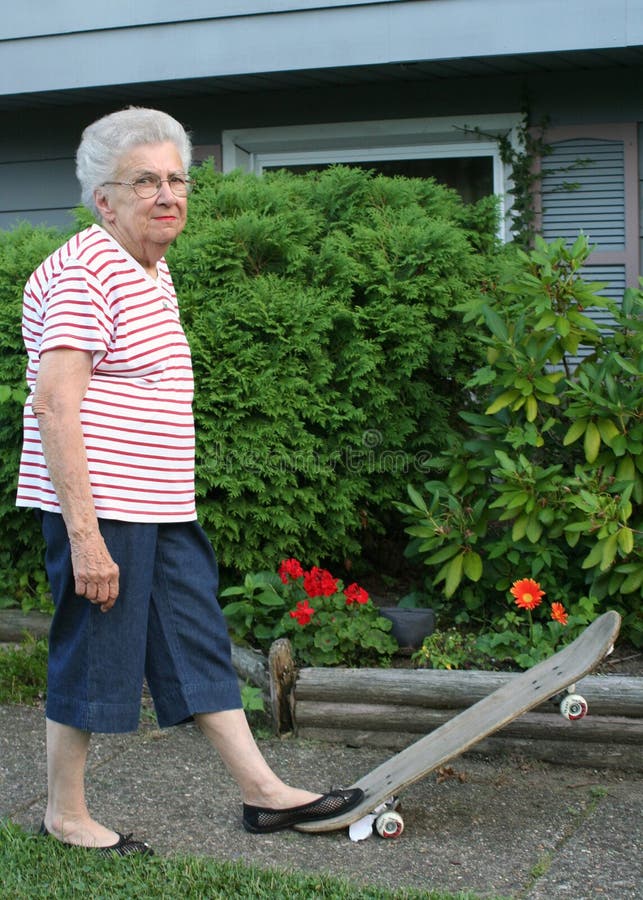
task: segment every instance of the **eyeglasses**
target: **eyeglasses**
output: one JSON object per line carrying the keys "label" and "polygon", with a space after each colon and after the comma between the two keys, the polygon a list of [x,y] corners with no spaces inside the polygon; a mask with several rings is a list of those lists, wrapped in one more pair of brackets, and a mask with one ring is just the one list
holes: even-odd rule
{"label": "eyeglasses", "polygon": [[160,192],[163,183],[167,183],[172,193],[177,197],[185,197],[191,192],[193,185],[192,179],[184,175],[173,175],[166,179],[162,179],[156,175],[148,174],[139,177],[133,181],[112,181],[104,182],[103,185],[120,185],[132,187],[138,197],[142,199],[150,199],[156,196]]}

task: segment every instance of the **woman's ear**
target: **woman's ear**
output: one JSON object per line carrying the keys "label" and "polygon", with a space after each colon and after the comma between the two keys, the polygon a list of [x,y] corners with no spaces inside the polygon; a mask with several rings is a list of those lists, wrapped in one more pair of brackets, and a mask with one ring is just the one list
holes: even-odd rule
{"label": "woman's ear", "polygon": [[99,187],[94,190],[94,201],[97,209],[102,219],[108,222],[113,220],[114,214],[110,201],[108,192],[102,187]]}

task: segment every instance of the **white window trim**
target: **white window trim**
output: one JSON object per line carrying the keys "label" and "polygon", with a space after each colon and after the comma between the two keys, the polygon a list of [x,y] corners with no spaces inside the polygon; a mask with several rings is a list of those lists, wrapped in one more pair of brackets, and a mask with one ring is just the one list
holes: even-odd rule
{"label": "white window trim", "polygon": [[500,197],[500,237],[506,241],[511,240],[511,194],[511,171],[502,163],[498,143],[492,138],[495,134],[508,135],[513,144],[517,144],[518,127],[523,119],[520,113],[465,117],[461,116],[417,119],[406,119],[308,125],[282,126],[224,131],[222,137],[223,172],[239,169],[260,175],[268,167],[322,163],[366,162],[374,160],[435,158],[466,156],[488,156],[492,158],[494,193]]}

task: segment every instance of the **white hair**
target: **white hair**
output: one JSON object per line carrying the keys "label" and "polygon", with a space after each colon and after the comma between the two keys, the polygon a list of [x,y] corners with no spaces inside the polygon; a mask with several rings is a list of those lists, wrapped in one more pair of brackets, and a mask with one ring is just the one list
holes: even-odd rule
{"label": "white hair", "polygon": [[154,109],[131,107],[106,115],[85,128],[76,155],[76,172],[81,188],[82,203],[98,215],[93,192],[107,181],[115,180],[120,160],[128,151],[137,146],[170,141],[175,144],[182,162],[183,169],[187,173],[191,164],[192,149],[190,139],[182,125],[168,114]]}

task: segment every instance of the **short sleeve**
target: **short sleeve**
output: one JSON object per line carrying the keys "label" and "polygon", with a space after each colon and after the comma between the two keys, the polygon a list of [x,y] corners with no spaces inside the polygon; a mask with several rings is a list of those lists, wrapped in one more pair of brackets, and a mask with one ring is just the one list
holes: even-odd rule
{"label": "short sleeve", "polygon": [[107,352],[113,331],[113,320],[101,286],[96,276],[76,261],[72,260],[62,269],[51,288],[44,318],[40,353],[55,349],[77,349],[92,353],[94,369]]}

